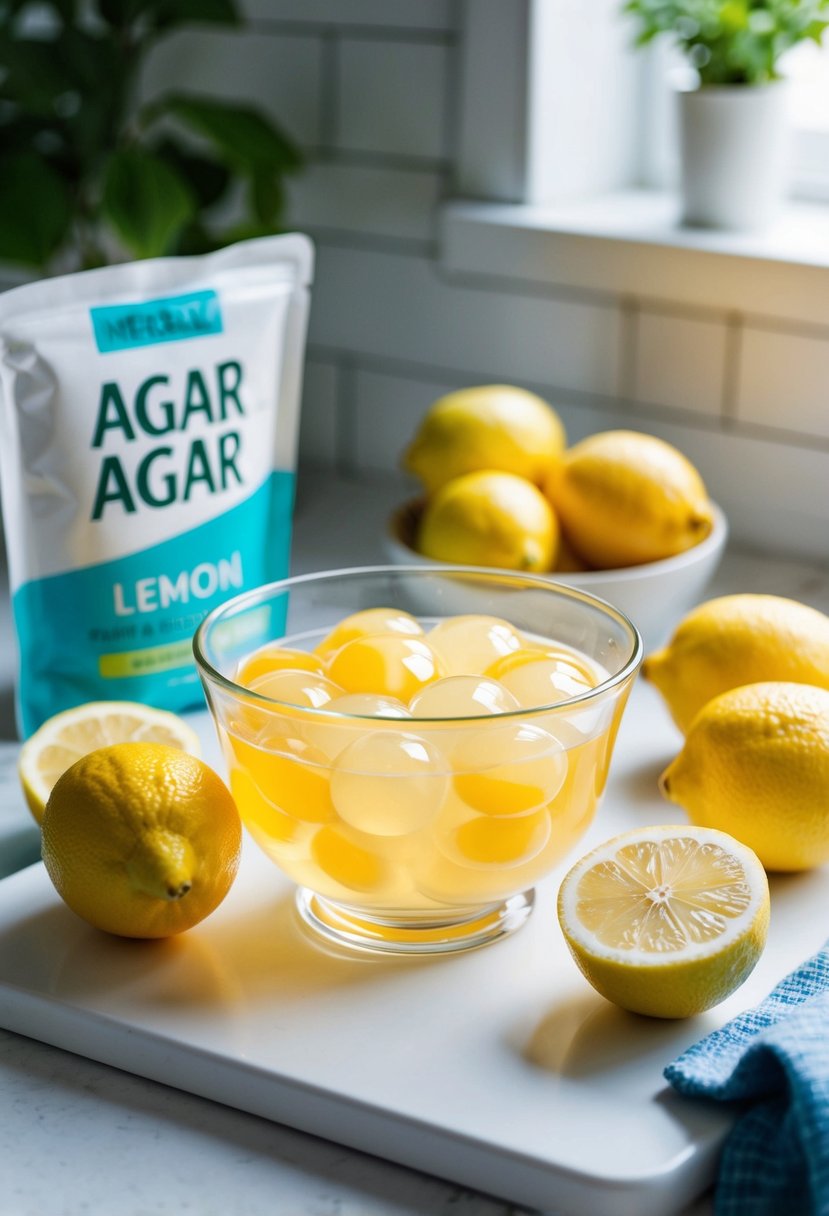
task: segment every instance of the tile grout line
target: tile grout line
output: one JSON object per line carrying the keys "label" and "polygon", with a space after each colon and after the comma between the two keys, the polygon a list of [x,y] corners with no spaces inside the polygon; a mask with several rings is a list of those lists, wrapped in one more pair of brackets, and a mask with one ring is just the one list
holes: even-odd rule
{"label": "tile grout line", "polygon": [[734,312],[729,315],[726,323],[725,346],[725,356],[722,376],[721,409],[721,423],[724,430],[733,432],[738,421],[738,401],[740,378],[740,370],[744,330],[743,319],[740,313]]}
{"label": "tile grout line", "polygon": [[448,286],[465,287],[472,290],[522,298],[546,299],[588,304],[600,308],[618,307],[619,295],[616,291],[598,291],[591,288],[571,287],[564,284],[549,284],[527,279],[511,278],[507,276],[445,268],[441,260],[437,260],[434,267],[437,278]]}
{"label": "tile grout line", "polygon": [[334,229],[321,225],[309,224],[304,228],[318,244],[332,248],[357,251],[361,250],[396,256],[413,257],[433,261],[436,251],[436,247],[433,241],[416,237],[395,236],[355,230]]}
{"label": "tile grout line", "polygon": [[325,163],[333,162],[352,167],[384,169],[416,173],[445,173],[451,166],[445,158],[390,152],[381,152],[340,147],[306,146],[305,151],[307,156]]}
{"label": "tile grout line", "polygon": [[336,149],[338,134],[338,109],[340,93],[339,69],[340,63],[338,32],[331,27],[326,27],[321,36],[319,114],[319,125],[320,145],[322,149]]}
{"label": "tile grout line", "polygon": [[458,0],[452,0],[451,12],[456,41],[449,46],[444,78],[444,90],[442,120],[442,136],[441,145],[444,157],[450,166],[457,164],[457,155],[459,140],[461,41],[460,37],[461,29],[460,11]]}
{"label": "tile grout line", "polygon": [[293,37],[318,37],[328,32],[335,32],[345,38],[356,41],[395,42],[406,44],[441,46],[452,46],[457,40],[457,30],[427,27],[390,26],[381,24],[357,24],[339,23],[329,20],[296,20],[255,17],[247,20],[242,27],[246,31],[274,36]]}
{"label": "tile grout line", "polygon": [[636,395],[639,337],[640,305],[636,298],[624,296],[619,300],[620,318],[620,345],[617,374],[617,396],[623,400],[634,401]]}

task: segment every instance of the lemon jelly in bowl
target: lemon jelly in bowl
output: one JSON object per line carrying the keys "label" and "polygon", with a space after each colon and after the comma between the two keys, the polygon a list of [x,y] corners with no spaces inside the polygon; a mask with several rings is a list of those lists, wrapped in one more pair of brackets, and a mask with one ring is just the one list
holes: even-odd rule
{"label": "lemon jelly in bowl", "polygon": [[605,784],[616,731],[643,652],[639,635],[623,613],[584,592],[538,576],[446,566],[365,568],[289,578],[237,597],[209,614],[195,636],[196,659],[227,762],[230,784],[243,820],[258,845],[299,887],[297,903],[304,920],[329,940],[358,949],[403,953],[463,950],[492,941],[522,925],[531,910],[533,885],[566,856],[588,827]]}

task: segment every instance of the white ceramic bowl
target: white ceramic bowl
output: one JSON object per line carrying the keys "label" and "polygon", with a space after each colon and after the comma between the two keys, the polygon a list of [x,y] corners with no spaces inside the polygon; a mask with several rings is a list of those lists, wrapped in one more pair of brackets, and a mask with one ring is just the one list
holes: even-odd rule
{"label": "white ceramic bowl", "polygon": [[[573,573],[556,572],[548,576],[553,581],[580,588],[610,603],[628,616],[642,635],[646,652],[663,645],[686,612],[701,599],[722,557],[728,534],[727,518],[716,504],[712,504],[714,521],[711,533],[698,545],[676,556],[634,567]],[[441,564],[418,554],[411,546],[422,505],[418,500],[412,500],[402,505],[389,519],[384,539],[385,554],[393,564],[408,566]]]}

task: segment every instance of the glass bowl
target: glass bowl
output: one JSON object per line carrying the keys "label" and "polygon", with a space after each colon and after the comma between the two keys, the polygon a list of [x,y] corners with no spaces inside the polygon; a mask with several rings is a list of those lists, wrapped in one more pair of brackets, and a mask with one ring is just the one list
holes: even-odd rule
{"label": "glass bowl", "polygon": [[[210,613],[194,638],[195,657],[228,767],[230,785],[246,827],[263,851],[298,885],[297,906],[306,923],[329,940],[355,949],[414,954],[457,951],[488,943],[521,926],[531,911],[534,885],[570,852],[591,822],[604,786],[621,715],[643,654],[638,631],[621,612],[586,592],[541,577],[465,567],[397,567],[344,570],[286,579],[237,596]],[[380,606],[412,615],[435,644],[441,636],[441,674],[457,674],[488,662],[480,647],[496,646],[496,659],[516,630],[526,647],[554,648],[591,673],[590,685],[566,685],[546,704],[494,713],[476,703],[474,716],[393,716],[293,704],[239,684],[237,674],[255,651],[270,644],[311,653],[346,616]],[[440,624],[456,616],[498,618],[498,628],[479,624]],[[405,678],[420,679],[417,653]],[[351,680],[371,677],[358,663]],[[336,677],[343,663],[334,661],[327,672]]]}

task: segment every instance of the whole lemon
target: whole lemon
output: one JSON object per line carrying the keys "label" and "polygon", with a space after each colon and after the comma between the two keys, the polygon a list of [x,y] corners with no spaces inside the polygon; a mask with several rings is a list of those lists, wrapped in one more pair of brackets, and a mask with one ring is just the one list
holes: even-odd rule
{"label": "whole lemon", "polygon": [[768,595],[740,594],[712,599],[693,609],[681,622],[667,646],[646,658],[642,674],[660,691],[678,728],[686,733],[694,717],[706,702],[733,687],[765,681],[790,681],[829,688],[829,616],[791,599]]}
{"label": "whole lemon", "polygon": [[565,433],[561,420],[549,404],[532,392],[506,385],[491,385],[458,390],[435,401],[426,413],[412,442],[402,456],[403,467],[423,483],[428,496],[451,480],[466,473],[481,470],[498,470],[515,474],[540,485],[550,464],[564,449]]}
{"label": "whole lemon", "polygon": [[237,871],[241,844],[241,823],[234,801],[222,781],[207,765],[192,755],[164,744],[131,742],[100,748],[85,755],[59,778],[47,802],[42,825],[42,858],[58,893],[75,913],[96,927],[121,936],[145,938],[167,937],[192,927],[214,910],[228,892]]}
{"label": "whole lemon", "polygon": [[539,490],[523,478],[503,472],[485,471],[466,474],[447,483],[427,502],[418,531],[416,546],[421,554],[439,561],[529,571],[545,571],[550,569],[556,552],[558,527],[554,512]]}
{"label": "whole lemon", "polygon": [[734,688],[709,701],[695,718],[681,752],[663,773],[659,785],[667,798],[685,808],[693,824],[728,832],[754,851],[767,870],[797,871],[813,868],[829,860],[829,691],[808,685],[786,682],[765,682]]}
{"label": "whole lemon", "polygon": [[592,567],[613,568],[632,566],[672,556],[694,546],[710,532],[713,514],[700,474],[676,448],[653,436],[627,431],[611,431],[595,434],[578,443],[552,464],[544,488],[558,515],[562,531],[577,553]]}

